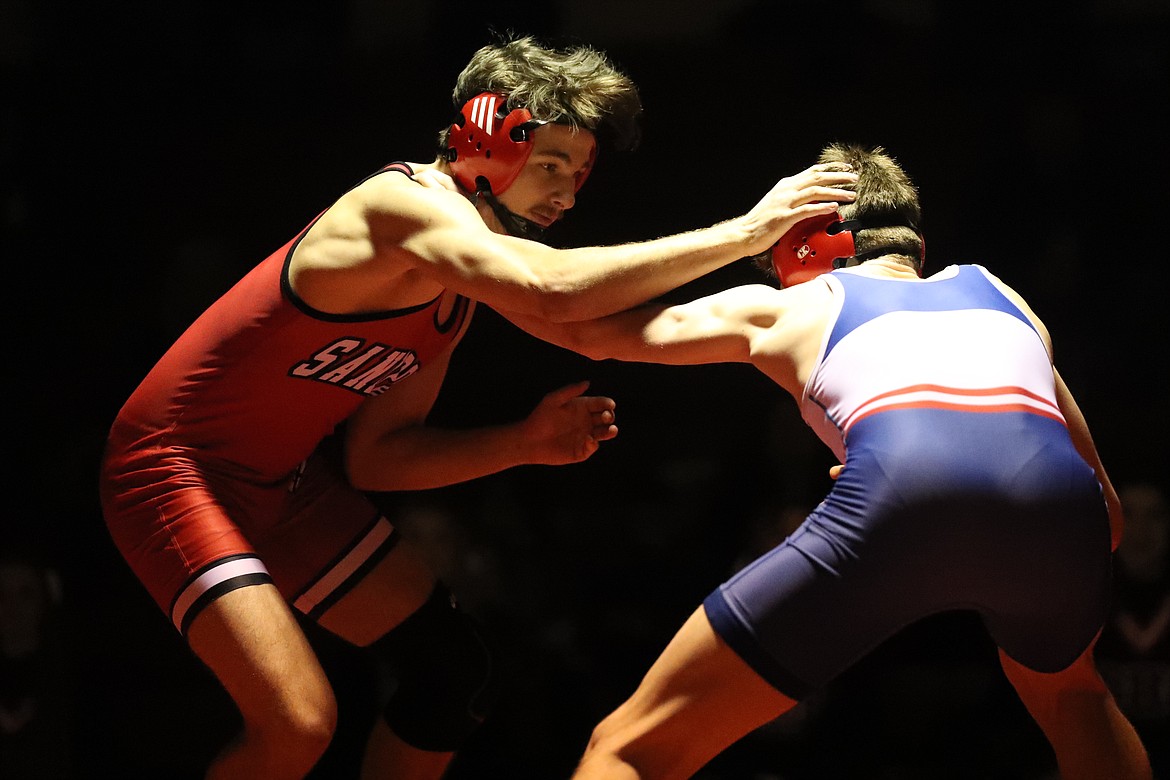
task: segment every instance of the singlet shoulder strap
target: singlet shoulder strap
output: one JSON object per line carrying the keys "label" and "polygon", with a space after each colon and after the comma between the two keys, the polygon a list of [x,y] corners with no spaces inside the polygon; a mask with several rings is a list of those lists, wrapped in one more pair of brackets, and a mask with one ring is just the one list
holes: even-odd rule
{"label": "singlet shoulder strap", "polygon": [[407,162],[397,162],[397,161],[386,165],[355,183],[354,187],[359,186],[370,179],[385,172],[397,172],[410,177],[414,176],[413,168]]}
{"label": "singlet shoulder strap", "polygon": [[393,171],[401,173],[410,177],[414,176],[414,172],[411,166],[405,162],[397,161],[386,165],[379,172]]}

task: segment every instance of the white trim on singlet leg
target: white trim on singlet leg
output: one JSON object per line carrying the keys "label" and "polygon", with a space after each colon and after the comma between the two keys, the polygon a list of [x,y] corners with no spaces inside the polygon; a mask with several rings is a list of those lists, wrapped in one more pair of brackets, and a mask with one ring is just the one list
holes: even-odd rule
{"label": "white trim on singlet leg", "polygon": [[268,570],[258,558],[252,556],[229,559],[213,565],[185,587],[176,600],[171,612],[171,618],[174,625],[181,630],[188,611],[204,594],[221,584],[235,578],[257,574],[268,575]]}
{"label": "white trim on singlet leg", "polygon": [[312,586],[297,597],[292,605],[299,611],[307,615],[330,595],[362,566],[389,538],[393,532],[393,525],[384,517],[380,517],[367,533],[335,566],[323,574]]}

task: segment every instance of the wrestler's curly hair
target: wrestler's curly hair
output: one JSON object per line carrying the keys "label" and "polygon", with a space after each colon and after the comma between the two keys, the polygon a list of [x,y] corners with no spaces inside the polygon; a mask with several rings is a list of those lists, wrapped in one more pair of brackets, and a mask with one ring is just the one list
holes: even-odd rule
{"label": "wrestler's curly hair", "polygon": [[[458,77],[451,97],[457,113],[467,101],[486,90],[507,95],[507,109],[525,108],[538,120],[565,124],[574,128],[587,128],[617,150],[635,149],[640,139],[641,100],[638,89],[631,79],[617,68],[606,54],[585,45],[557,49],[544,45],[531,36],[516,37],[509,34],[477,50]],[[439,134],[440,149],[447,148],[449,127]]]}
{"label": "wrestler's curly hair", "polygon": [[844,220],[859,219],[865,224],[879,226],[860,230],[853,235],[857,254],[883,249],[911,260],[915,269],[920,271],[924,260],[920,229],[921,209],[917,189],[899,163],[880,146],[869,147],[850,143],[833,143],[823,148],[818,163],[848,163],[859,178],[855,185],[846,185],[844,189],[852,189],[858,194],[854,202],[842,204],[838,212]]}

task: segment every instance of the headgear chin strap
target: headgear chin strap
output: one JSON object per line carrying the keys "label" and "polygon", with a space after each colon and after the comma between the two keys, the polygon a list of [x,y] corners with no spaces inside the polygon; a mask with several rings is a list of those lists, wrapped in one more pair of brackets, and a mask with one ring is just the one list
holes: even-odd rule
{"label": "headgear chin strap", "polygon": [[[805,219],[793,226],[771,249],[772,265],[783,287],[788,287],[805,282],[836,269],[859,264],[875,257],[891,253],[887,247],[860,253],[856,252],[854,233],[862,229],[895,226],[898,221],[889,224],[869,225],[857,219],[844,220],[838,212]],[[905,224],[917,231],[916,226]]]}
{"label": "headgear chin strap", "polygon": [[516,214],[508,209],[489,191],[481,191],[476,193],[476,198],[485,200],[489,205],[509,235],[540,242],[544,242],[547,231],[546,227]]}

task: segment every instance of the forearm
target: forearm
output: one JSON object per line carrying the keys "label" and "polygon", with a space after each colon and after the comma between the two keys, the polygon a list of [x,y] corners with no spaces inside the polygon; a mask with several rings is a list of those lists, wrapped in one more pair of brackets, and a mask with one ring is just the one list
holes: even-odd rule
{"label": "forearm", "polygon": [[562,302],[551,310],[533,310],[525,306],[512,309],[556,321],[580,321],[615,313],[647,301],[737,259],[766,251],[788,228],[806,218],[833,212],[838,203],[852,201],[856,195],[846,188],[856,182],[857,176],[832,164],[814,166],[794,176],[781,179],[750,211],[739,217],[703,229],[648,242],[601,249],[577,249],[564,251],[573,263],[563,266]]}
{"label": "forearm", "polygon": [[744,257],[751,233],[742,220],[733,220],[703,229],[644,242],[602,247],[591,247],[560,250],[554,263],[550,264],[546,280],[548,297],[537,311],[538,315],[555,322],[569,322],[599,318],[637,306]]}
{"label": "forearm", "polygon": [[595,360],[611,359],[634,362],[654,362],[650,355],[651,347],[644,341],[643,332],[646,324],[665,309],[664,305],[650,304],[601,318],[576,322],[557,322],[513,312],[500,312],[510,321],[534,337]]}
{"label": "forearm", "polygon": [[765,252],[791,226],[804,219],[835,211],[838,203],[852,201],[856,194],[845,188],[856,182],[856,175],[831,164],[814,166],[799,174],[782,179],[746,214],[704,229],[643,243],[600,249],[576,249],[564,251],[572,262],[562,268],[569,276],[563,280],[564,300],[552,310],[513,309],[560,322],[591,319],[618,312],[647,301],[739,258]]}
{"label": "forearm", "polygon": [[432,270],[441,277],[444,284],[507,315],[511,312],[552,322],[572,322],[602,317],[637,306],[744,256],[744,238],[749,232],[738,220],[686,233],[643,242],[609,246],[566,249],[555,249],[530,241],[504,236],[494,236],[473,242],[461,231],[449,230],[430,233],[419,255],[432,260]]}
{"label": "forearm", "polygon": [[595,320],[558,323],[507,313],[507,318],[531,335],[594,360],[613,360],[671,365],[693,365],[726,362],[750,362],[749,344],[745,332],[733,325],[734,321],[712,316],[699,301],[693,304],[672,307],[659,304],[649,304]]}
{"label": "forearm", "polygon": [[382,437],[365,449],[347,452],[347,473],[350,481],[357,489],[376,492],[422,490],[452,485],[496,473],[515,466],[533,462],[520,422],[472,429],[445,429],[419,425],[403,429]]}

